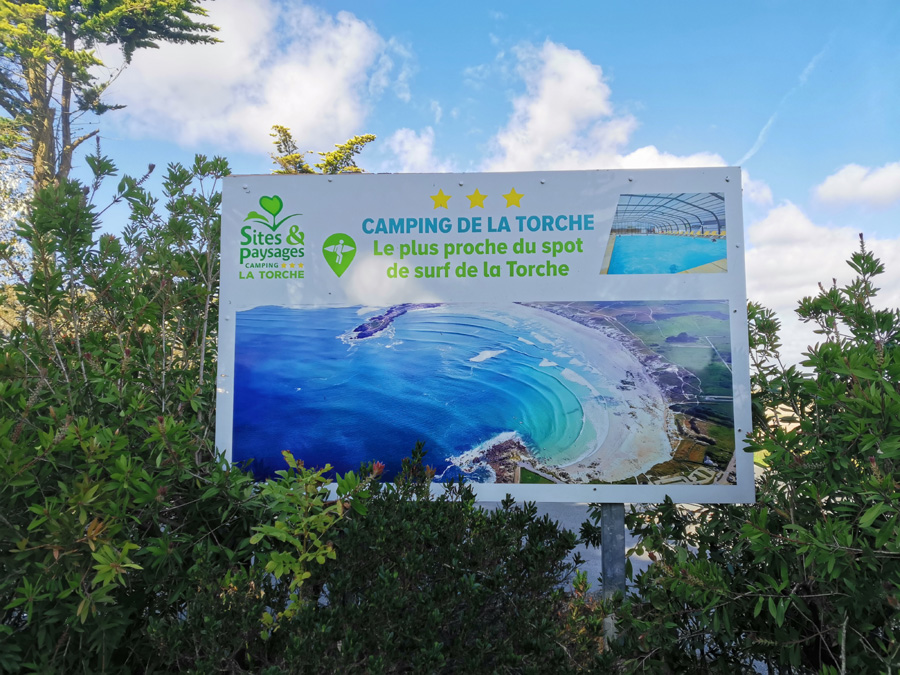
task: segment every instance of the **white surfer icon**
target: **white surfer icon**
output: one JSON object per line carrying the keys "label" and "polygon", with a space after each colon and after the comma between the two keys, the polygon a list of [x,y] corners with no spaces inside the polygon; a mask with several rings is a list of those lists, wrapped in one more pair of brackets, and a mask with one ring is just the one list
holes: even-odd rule
{"label": "white surfer icon", "polygon": [[332,252],[336,255],[335,262],[337,265],[341,265],[343,254],[345,251],[349,252],[354,250],[354,247],[349,245],[345,245],[343,239],[340,239],[338,244],[324,247],[324,249]]}

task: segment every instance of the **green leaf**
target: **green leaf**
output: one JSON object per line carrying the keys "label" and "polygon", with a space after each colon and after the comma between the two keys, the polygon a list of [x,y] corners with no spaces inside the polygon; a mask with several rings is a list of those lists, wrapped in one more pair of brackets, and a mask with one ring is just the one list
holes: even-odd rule
{"label": "green leaf", "polygon": [[777,612],[775,618],[776,625],[780,627],[783,625],[786,611],[789,602],[787,598],[782,598],[778,603]]}
{"label": "green leaf", "polygon": [[762,609],[764,604],[765,598],[764,596],[760,596],[755,606],[753,614],[754,618],[758,616]]}
{"label": "green leaf", "polygon": [[40,517],[31,521],[28,526],[26,531],[32,531],[38,527],[42,524],[47,521],[47,517]]}
{"label": "green leaf", "polygon": [[867,528],[871,526],[875,519],[890,508],[889,504],[881,503],[869,508],[860,519],[859,523],[860,527]]}
{"label": "green leaf", "polygon": [[881,548],[896,534],[899,515],[895,515],[891,520],[880,529],[876,537],[875,544],[876,548]]}
{"label": "green leaf", "polygon": [[261,214],[255,211],[250,211],[244,221],[245,222],[249,220],[255,220],[261,223],[266,224],[268,223],[268,219]]}

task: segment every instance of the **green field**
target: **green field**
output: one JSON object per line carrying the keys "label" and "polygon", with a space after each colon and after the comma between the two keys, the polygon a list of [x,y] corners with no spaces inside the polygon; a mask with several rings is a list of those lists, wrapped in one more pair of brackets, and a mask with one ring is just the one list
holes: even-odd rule
{"label": "green field", "polygon": [[[727,304],[719,302],[696,302],[692,303],[671,303],[664,305],[653,303],[636,303],[616,307],[608,314],[642,341],[650,349],[668,361],[690,371],[698,377],[704,394],[712,396],[732,396],[732,376],[726,361],[730,364],[731,353]],[[684,335],[688,338],[683,341],[671,341],[666,338],[675,338]],[[706,316],[699,312],[715,312],[722,317]],[[665,316],[685,312],[679,316]]]}
{"label": "green field", "polygon": [[553,481],[546,478],[525,468],[520,468],[520,482],[523,484],[553,484]]}

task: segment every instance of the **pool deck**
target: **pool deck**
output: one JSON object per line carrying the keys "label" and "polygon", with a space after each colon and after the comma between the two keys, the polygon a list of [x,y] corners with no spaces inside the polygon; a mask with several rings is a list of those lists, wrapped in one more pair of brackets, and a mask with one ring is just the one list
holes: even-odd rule
{"label": "pool deck", "polygon": [[727,272],[727,258],[723,258],[703,265],[679,272],[679,274],[710,273],[718,273]]}
{"label": "pool deck", "polygon": [[612,253],[615,245],[616,235],[615,234],[611,234],[604,256],[600,273],[602,275],[607,275],[611,261]]}

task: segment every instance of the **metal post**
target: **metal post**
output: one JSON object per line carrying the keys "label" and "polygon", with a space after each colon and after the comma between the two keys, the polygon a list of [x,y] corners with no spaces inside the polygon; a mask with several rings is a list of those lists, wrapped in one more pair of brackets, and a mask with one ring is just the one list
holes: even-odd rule
{"label": "metal post", "polygon": [[601,551],[603,583],[602,593],[604,597],[610,597],[617,591],[625,592],[625,545],[624,504],[609,504],[603,503],[601,507],[601,534],[602,538]]}

